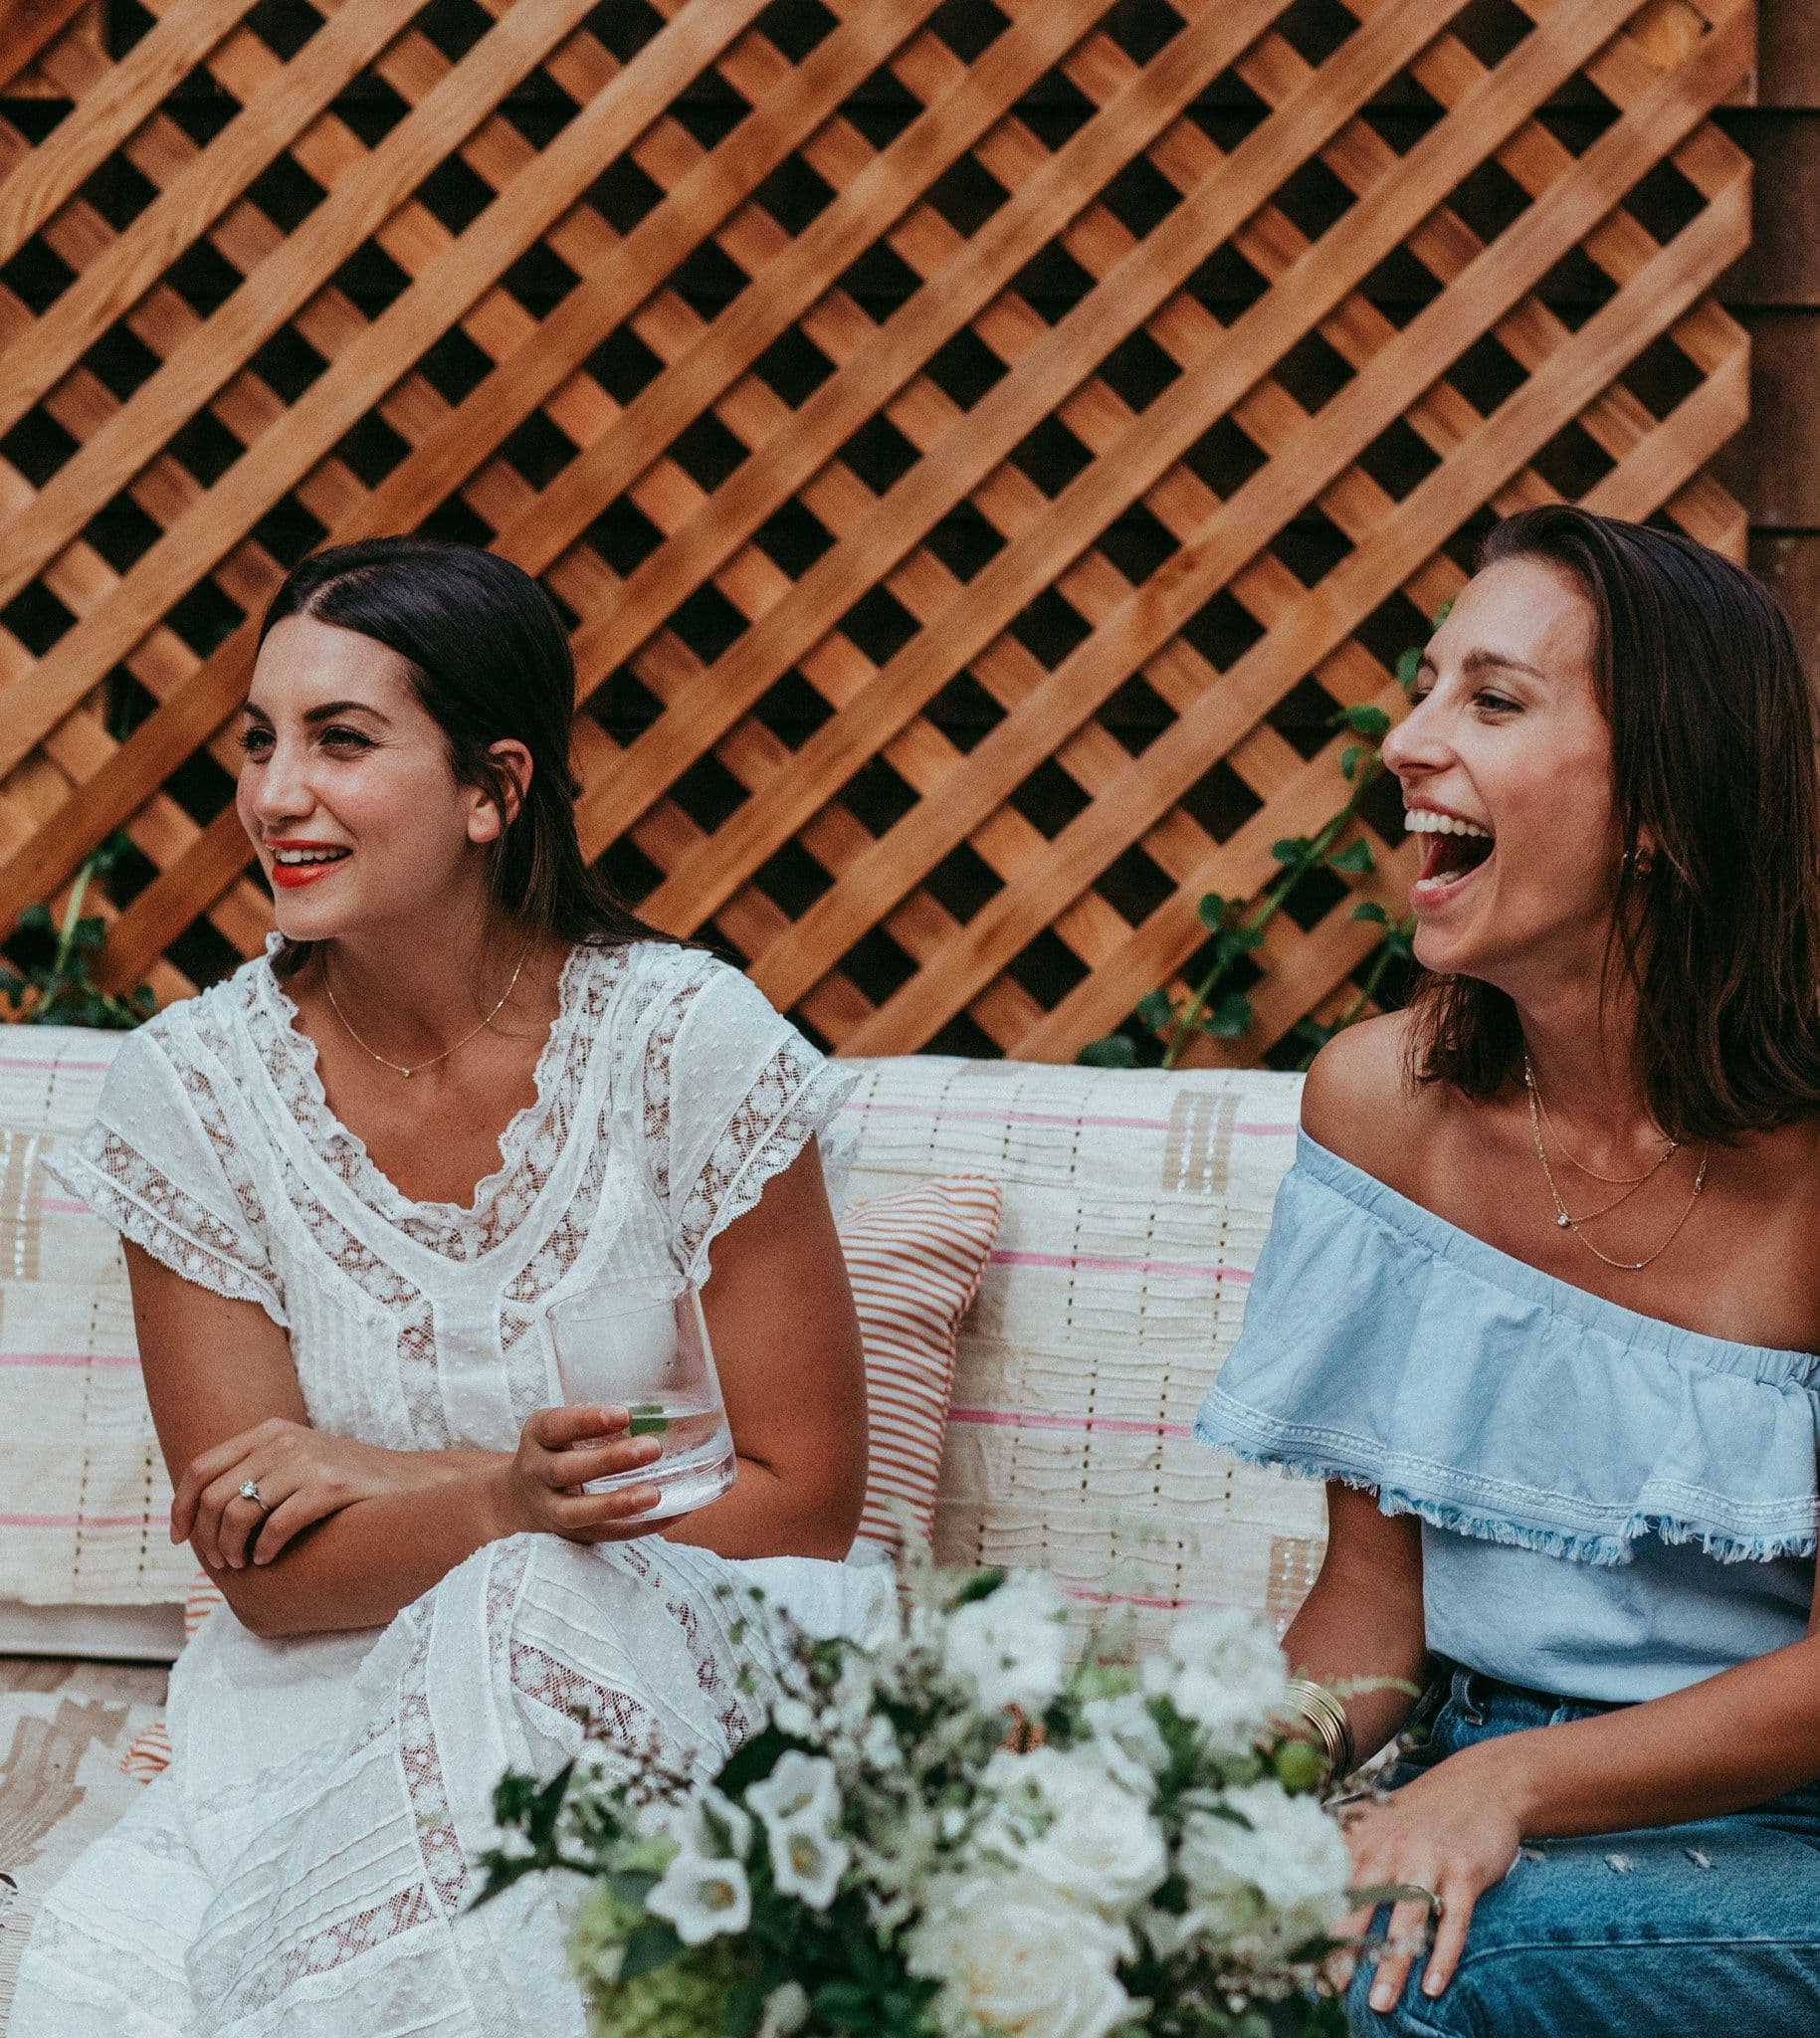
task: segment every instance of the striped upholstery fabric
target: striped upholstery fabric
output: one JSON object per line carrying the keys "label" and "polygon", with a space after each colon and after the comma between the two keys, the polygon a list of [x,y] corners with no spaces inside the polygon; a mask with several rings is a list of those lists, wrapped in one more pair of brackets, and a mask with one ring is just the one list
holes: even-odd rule
{"label": "striped upholstery fabric", "polygon": [[101,1607],[182,1602],[195,1566],[190,1552],[168,1541],[169,1486],[144,1404],[124,1266],[113,1233],[47,1178],[38,1164],[41,1154],[75,1136],[87,1125],[120,1035],[62,1028],[0,1027],[0,1599],[40,1607]]}
{"label": "striped upholstery fabric", "polygon": [[[904,1194],[943,1176],[988,1177],[1003,1193],[1002,1228],[961,1332],[932,1540],[943,1562],[1046,1563],[1080,1602],[1085,1620],[1110,1603],[1136,1608],[1141,1630],[1180,1602],[1258,1606],[1285,1622],[1309,1584],[1321,1547],[1321,1494],[1201,1451],[1188,1437],[1194,1408],[1234,1337],[1277,1182],[1292,1153],[1297,1081],[1268,1073],[1136,1073],[916,1057],[857,1063],[863,1080],[838,1121],[851,1204]],[[46,1028],[0,1030],[0,1599],[43,1607],[181,1604],[194,1574],[192,1558],[166,1540],[167,1485],[139,1385],[124,1273],[110,1232],[50,1188],[36,1157],[86,1123],[117,1036]]]}
{"label": "striped upholstery fabric", "polygon": [[960,1324],[977,1291],[1001,1220],[1002,1193],[990,1176],[933,1179],[848,1207],[840,1221],[841,1246],[863,1334],[868,1398],[870,1459],[860,1536],[895,1550],[903,1539],[895,1507],[902,1509],[925,1541],[931,1535]]}
{"label": "striped upholstery fabric", "polygon": [[1278,1182],[1293,1153],[1300,1079],[1266,1072],[1113,1072],[1046,1065],[909,1057],[872,1061],[842,1116],[840,1141],[852,1154],[849,1194],[860,1198],[952,1169],[993,1176],[1003,1188],[1003,1223],[977,1298],[963,1325],[932,1542],[943,1563],[1044,1564],[1077,1599],[1084,1624],[1122,1607],[1142,1635],[1155,1632],[1178,1604],[1224,1603],[1267,1611],[1281,1627],[1301,1602],[1320,1558],[1324,1520],[1320,1488],[1244,1467],[1191,1442],[1193,1412],[1236,1335]]}

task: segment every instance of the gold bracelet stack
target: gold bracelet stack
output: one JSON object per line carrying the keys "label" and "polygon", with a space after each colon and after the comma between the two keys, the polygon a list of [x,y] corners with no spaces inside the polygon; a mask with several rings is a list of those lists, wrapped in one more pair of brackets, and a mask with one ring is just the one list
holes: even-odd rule
{"label": "gold bracelet stack", "polygon": [[1351,1773],[1356,1761],[1353,1739],[1345,1712],[1339,1703],[1326,1688],[1310,1679],[1294,1679],[1289,1682],[1288,1695],[1293,1705],[1313,1731],[1321,1747],[1327,1766],[1327,1783],[1336,1785]]}

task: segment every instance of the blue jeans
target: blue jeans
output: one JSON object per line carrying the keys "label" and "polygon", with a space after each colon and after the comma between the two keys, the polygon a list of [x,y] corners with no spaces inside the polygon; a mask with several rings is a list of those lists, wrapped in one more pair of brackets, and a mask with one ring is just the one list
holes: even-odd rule
{"label": "blue jeans", "polygon": [[[1419,1994],[1424,1960],[1416,1957],[1401,2004],[1380,2014],[1367,2005],[1374,1966],[1362,1959],[1348,1994],[1347,2013],[1354,2038],[1774,2038],[1820,2034],[1820,1783],[1749,1809],[1687,1824],[1576,1839],[1527,1842],[1505,1880],[1480,1897],[1455,1976],[1438,2000]],[[1411,1720],[1427,1736],[1390,1774],[1392,1789],[1474,1741],[1620,1709],[1531,1692],[1450,1665]],[[1373,1924],[1381,1936],[1390,1914],[1384,1909]]]}

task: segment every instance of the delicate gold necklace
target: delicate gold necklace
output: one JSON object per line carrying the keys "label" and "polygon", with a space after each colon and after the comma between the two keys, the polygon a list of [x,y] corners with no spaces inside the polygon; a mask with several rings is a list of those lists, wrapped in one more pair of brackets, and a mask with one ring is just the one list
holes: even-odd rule
{"label": "delicate gold necklace", "polygon": [[322,975],[323,985],[338,1020],[353,1041],[374,1060],[408,1080],[417,1072],[441,1062],[489,1027],[511,995],[529,953],[528,944],[521,956],[505,993],[495,1006],[474,1029],[437,1055],[415,1065],[407,1066],[396,1063],[381,1055],[362,1038],[349,1022],[334,996],[325,957]]}
{"label": "delicate gold necklace", "polygon": [[[1576,1170],[1590,1179],[1611,1186],[1629,1185],[1634,1188],[1649,1180],[1679,1148],[1681,1142],[1673,1137],[1668,1139],[1664,1150],[1652,1164],[1641,1173],[1633,1176],[1607,1176],[1588,1166],[1569,1149],[1545,1106],[1538,1099],[1541,1121],[1563,1155]],[[1528,1058],[1525,1053],[1525,1084],[1533,1091],[1532,1073]]]}
{"label": "delicate gold necklace", "polygon": [[[1609,1257],[1582,1235],[1581,1227],[1627,1200],[1639,1184],[1635,1184],[1612,1203],[1575,1219],[1568,1211],[1560,1195],[1542,1140],[1539,1093],[1528,1057],[1524,1056],[1524,1075],[1534,1146],[1556,1213],[1556,1226],[1569,1230],[1583,1248],[1608,1267],[1623,1271],[1642,1271],[1668,1248],[1685,1224],[1704,1189],[1710,1160],[1711,1141],[1704,1148],[1689,1200],[1662,1242],[1647,1257],[1632,1263]],[[1655,1173],[1671,1155],[1666,1152],[1649,1173]]]}

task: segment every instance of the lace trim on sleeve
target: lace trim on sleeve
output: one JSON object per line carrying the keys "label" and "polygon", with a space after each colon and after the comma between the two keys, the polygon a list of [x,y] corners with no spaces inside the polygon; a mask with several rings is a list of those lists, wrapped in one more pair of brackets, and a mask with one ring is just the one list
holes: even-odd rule
{"label": "lace trim on sleeve", "polygon": [[790,1165],[861,1080],[858,1073],[837,1070],[799,1038],[786,1041],[761,1072],[720,1136],[685,1199],[678,1221],[677,1238],[690,1277],[707,1280],[708,1246],[728,1225],[756,1205],[766,1184]]}
{"label": "lace trim on sleeve", "polygon": [[220,1296],[259,1303],[281,1327],[290,1327],[283,1299],[266,1266],[253,1258],[242,1235],[202,1204],[179,1189],[118,1134],[96,1125],[77,1147],[45,1160],[45,1170],[126,1238],[177,1274]]}

